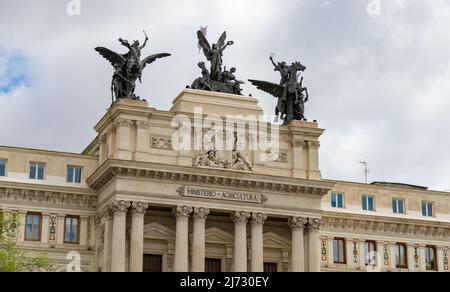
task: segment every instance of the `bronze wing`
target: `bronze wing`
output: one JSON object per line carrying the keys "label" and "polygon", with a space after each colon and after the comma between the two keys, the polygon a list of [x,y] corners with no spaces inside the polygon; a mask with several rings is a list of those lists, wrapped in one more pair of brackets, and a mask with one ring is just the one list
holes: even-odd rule
{"label": "bronze wing", "polygon": [[248,81],[259,89],[274,96],[274,97],[279,98],[283,97],[284,91],[284,87],[277,84],[276,84],[269,82],[257,80],[253,80],[249,79]]}
{"label": "bronze wing", "polygon": [[156,60],[160,58],[162,58],[166,57],[171,56],[171,54],[165,53],[161,53],[157,54],[154,54],[149,56],[145,58],[141,61],[141,68],[144,69],[147,65],[152,63]]}
{"label": "bronze wing", "polygon": [[98,47],[94,49],[101,54],[99,55],[101,55],[110,62],[113,67],[114,67],[117,65],[122,66],[126,61],[126,59],[124,55],[121,55],[109,49],[102,47]]}
{"label": "bronze wing", "polygon": [[200,31],[197,31],[198,42],[200,47],[202,48],[205,55],[209,55],[208,54],[211,49],[211,47],[208,41],[202,31],[198,30]]}
{"label": "bronze wing", "polygon": [[217,44],[218,49],[220,49],[224,47],[226,38],[227,37],[226,32],[225,30],[221,36],[218,41]]}

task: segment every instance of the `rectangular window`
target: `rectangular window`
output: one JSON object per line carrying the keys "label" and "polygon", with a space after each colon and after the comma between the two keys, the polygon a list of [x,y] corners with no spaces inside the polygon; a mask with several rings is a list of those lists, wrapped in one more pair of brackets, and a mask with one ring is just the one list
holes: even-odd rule
{"label": "rectangular window", "polygon": [[264,273],[275,273],[279,270],[277,270],[278,266],[277,263],[274,263],[264,262],[263,269]]}
{"label": "rectangular window", "polygon": [[407,257],[407,248],[406,244],[402,243],[397,243],[395,246],[395,253],[396,267],[399,268],[406,269],[408,268]]}
{"label": "rectangular window", "polygon": [[41,214],[35,213],[28,213],[26,216],[25,236],[25,240],[30,241],[40,241],[40,237],[41,233],[40,231],[41,221]]}
{"label": "rectangular window", "polygon": [[345,240],[346,239],[336,238],[335,238],[333,242],[333,251],[334,263],[339,264],[345,264],[346,262]]}
{"label": "rectangular window", "polygon": [[425,254],[426,270],[429,271],[435,271],[437,270],[436,259],[436,248],[433,246],[426,246],[425,249]]}
{"label": "rectangular window", "polygon": [[40,180],[44,180],[45,174],[45,164],[43,163],[37,163],[31,162],[30,165],[29,178],[32,179]]}
{"label": "rectangular window", "polygon": [[75,216],[66,216],[65,221],[64,243],[79,243],[79,217]]}
{"label": "rectangular window", "polygon": [[341,193],[332,193],[331,196],[331,206],[334,208],[344,208],[344,195]]}
{"label": "rectangular window", "polygon": [[4,160],[0,160],[0,176],[6,176],[6,161]]}
{"label": "rectangular window", "polygon": [[422,212],[423,216],[428,217],[433,217],[433,203],[431,202],[422,202]]}
{"label": "rectangular window", "polygon": [[393,199],[392,203],[393,205],[393,212],[396,214],[405,214],[405,203],[404,199]]}
{"label": "rectangular window", "polygon": [[373,196],[362,195],[362,206],[363,210],[368,211],[374,211],[375,209],[375,201]]}
{"label": "rectangular window", "polygon": [[67,171],[67,182],[70,183],[81,183],[81,181],[82,167],[68,166]]}
{"label": "rectangular window", "polygon": [[366,241],[364,244],[365,261],[365,265],[368,266],[376,266],[376,252],[377,250],[375,241]]}

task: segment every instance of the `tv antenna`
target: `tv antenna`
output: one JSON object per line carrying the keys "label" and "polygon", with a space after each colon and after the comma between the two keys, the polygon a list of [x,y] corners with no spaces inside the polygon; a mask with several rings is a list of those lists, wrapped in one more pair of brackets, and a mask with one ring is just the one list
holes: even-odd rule
{"label": "tv antenna", "polygon": [[369,175],[368,163],[365,161],[361,161],[360,164],[362,164],[364,166],[364,170],[365,184],[368,184],[368,173]]}

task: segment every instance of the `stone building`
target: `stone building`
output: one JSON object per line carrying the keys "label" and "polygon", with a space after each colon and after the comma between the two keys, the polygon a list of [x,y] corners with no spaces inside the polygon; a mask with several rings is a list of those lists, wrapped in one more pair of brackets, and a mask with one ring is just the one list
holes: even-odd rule
{"label": "stone building", "polygon": [[[431,191],[421,187],[390,183],[363,184],[322,179],[319,167],[319,138],[324,132],[316,122],[294,121],[287,126],[281,126],[276,137],[279,147],[275,154],[270,150],[218,150],[210,151],[178,149],[171,138],[178,130],[194,129],[196,109],[201,107],[202,113],[222,118],[231,113],[239,113],[243,118],[235,118],[250,130],[257,126],[245,117],[261,116],[262,111],[255,98],[185,89],[173,102],[173,106],[168,112],[149,107],[147,102],[121,99],[113,105],[94,127],[99,136],[80,154],[8,147],[0,147],[0,211],[17,217],[21,222],[17,236],[18,244],[31,251],[47,251],[57,270],[66,271],[79,263],[82,271],[256,271],[449,271],[448,257],[450,245],[450,193]],[[182,136],[194,143],[194,130]],[[245,135],[243,140],[250,145],[250,135]],[[275,126],[266,123],[268,130]]]}

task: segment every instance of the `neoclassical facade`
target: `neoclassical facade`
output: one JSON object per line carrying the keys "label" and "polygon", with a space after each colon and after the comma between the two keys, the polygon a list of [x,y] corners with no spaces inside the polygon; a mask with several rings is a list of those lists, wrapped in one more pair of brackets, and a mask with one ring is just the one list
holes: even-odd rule
{"label": "neoclassical facade", "polygon": [[[450,245],[450,193],[430,191],[425,188],[391,183],[362,184],[322,179],[319,167],[319,138],[324,132],[315,121],[295,121],[272,132],[274,126],[266,123],[269,139],[277,142],[277,150],[267,149],[240,150],[236,146],[228,150],[214,149],[185,149],[171,138],[181,133],[182,143],[195,144],[199,107],[201,128],[208,129],[213,125],[205,126],[204,117],[209,115],[221,120],[232,113],[235,124],[243,124],[247,131],[243,139],[250,146],[252,139],[261,140],[261,123],[256,123],[249,117],[259,117],[263,113],[255,98],[185,89],[173,102],[173,106],[168,112],[152,108],[145,101],[118,100],[94,127],[99,136],[80,154],[76,154],[0,146],[0,208],[3,214],[17,216],[21,224],[17,233],[18,244],[30,252],[46,250],[58,271],[68,271],[79,263],[82,271],[228,272],[377,271],[449,271],[448,257]],[[200,140],[204,141],[205,132],[201,132]]]}

